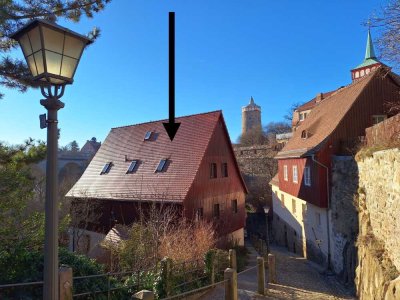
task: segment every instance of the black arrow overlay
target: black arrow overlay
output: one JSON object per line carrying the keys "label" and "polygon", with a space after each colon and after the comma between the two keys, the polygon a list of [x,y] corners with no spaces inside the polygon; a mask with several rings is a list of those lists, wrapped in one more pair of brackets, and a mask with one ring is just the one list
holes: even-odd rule
{"label": "black arrow overlay", "polygon": [[172,142],[178,130],[181,123],[175,123],[175,12],[169,12],[169,123],[163,123],[165,129]]}

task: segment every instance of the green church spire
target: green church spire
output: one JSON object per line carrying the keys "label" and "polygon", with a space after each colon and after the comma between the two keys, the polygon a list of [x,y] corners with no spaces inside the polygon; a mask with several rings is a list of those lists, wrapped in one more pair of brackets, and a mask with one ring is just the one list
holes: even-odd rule
{"label": "green church spire", "polygon": [[370,29],[368,29],[367,45],[366,48],[365,59],[363,60],[371,59],[375,58],[376,59],[375,51],[374,50],[373,43],[371,38]]}
{"label": "green church spire", "polygon": [[357,69],[363,67],[364,67],[375,64],[380,63],[375,54],[374,48],[371,36],[370,29],[368,29],[367,43],[366,48],[365,57],[363,62],[354,69]]}

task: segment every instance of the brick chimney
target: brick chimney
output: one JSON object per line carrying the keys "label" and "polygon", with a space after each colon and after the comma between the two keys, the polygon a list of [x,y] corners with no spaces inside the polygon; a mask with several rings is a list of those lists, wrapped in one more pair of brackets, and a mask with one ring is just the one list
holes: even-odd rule
{"label": "brick chimney", "polygon": [[323,93],[318,93],[316,96],[316,103],[319,103],[322,99],[323,101]]}

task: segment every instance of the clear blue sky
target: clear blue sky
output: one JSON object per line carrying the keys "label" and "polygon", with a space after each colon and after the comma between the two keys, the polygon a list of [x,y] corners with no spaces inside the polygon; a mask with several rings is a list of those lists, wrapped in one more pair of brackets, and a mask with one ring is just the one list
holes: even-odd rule
{"label": "clear blue sky", "polygon": [[[61,134],[60,145],[64,145],[73,140],[77,140],[80,146],[93,136],[103,141],[112,127],[168,118],[168,11],[176,11],[176,115],[180,116],[222,109],[232,141],[236,141],[241,131],[241,107],[248,103],[251,95],[262,108],[262,122],[279,121],[293,102],[311,100],[317,93],[328,91],[350,83],[350,69],[362,62],[365,50],[367,29],[361,25],[374,11],[379,9],[387,1],[278,1],[256,0],[176,0],[172,1],[150,0],[114,0],[104,11],[90,20],[84,19],[78,24],[62,22],[59,23],[81,33],[86,33],[94,26],[99,26],[102,31],[101,37],[85,51],[77,71],[74,84],[67,87],[63,100],[66,107],[59,112]],[[18,143],[29,137],[46,140],[46,131],[40,129],[38,115],[46,111],[39,103],[41,95],[39,90],[31,90],[25,94],[2,89],[6,96],[0,103],[0,140],[13,144]],[[14,55],[22,56],[19,49]],[[372,30],[373,39],[378,34]]]}

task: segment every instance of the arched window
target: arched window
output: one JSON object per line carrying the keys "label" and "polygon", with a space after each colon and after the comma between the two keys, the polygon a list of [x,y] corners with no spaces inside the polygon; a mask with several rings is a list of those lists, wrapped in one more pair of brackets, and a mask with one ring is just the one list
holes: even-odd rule
{"label": "arched window", "polygon": [[370,68],[366,69],[365,73],[366,71],[366,74],[368,74],[370,73],[370,69],[368,69]]}
{"label": "arched window", "polygon": [[301,138],[304,139],[308,138],[308,132],[305,130],[303,130],[301,134]]}
{"label": "arched window", "polygon": [[361,77],[365,75],[365,73],[363,69],[362,71],[361,69],[360,74]]}
{"label": "arched window", "polygon": [[359,72],[358,70],[355,74],[355,78],[359,78]]}

